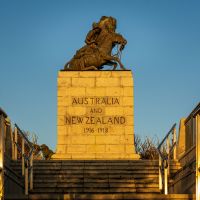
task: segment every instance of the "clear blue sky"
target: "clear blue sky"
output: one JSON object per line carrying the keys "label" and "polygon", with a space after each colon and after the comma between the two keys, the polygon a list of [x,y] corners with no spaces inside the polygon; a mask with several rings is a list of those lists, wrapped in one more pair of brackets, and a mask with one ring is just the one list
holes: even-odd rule
{"label": "clear blue sky", "polygon": [[193,0],[133,0],[119,1],[115,0],[103,1],[93,0],[89,1],[43,0],[17,0],[0,0],[0,105],[7,113],[13,122],[18,123],[21,128],[38,134],[40,144],[45,143],[55,150],[56,144],[56,80],[58,70],[73,56],[74,52],[84,44],[85,37],[93,22],[98,20],[103,15],[116,17],[118,24],[117,30],[129,41],[122,55],[122,61],[128,69],[133,70],[135,81],[135,132],[143,137],[156,135],[162,138],[174,122],[178,122],[181,117],[187,116],[200,100],[200,2]]}

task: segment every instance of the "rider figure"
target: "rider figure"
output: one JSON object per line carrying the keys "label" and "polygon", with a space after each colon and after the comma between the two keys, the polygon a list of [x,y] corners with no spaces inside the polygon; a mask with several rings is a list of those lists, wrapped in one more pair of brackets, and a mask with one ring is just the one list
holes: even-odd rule
{"label": "rider figure", "polygon": [[99,35],[103,28],[104,29],[111,30],[111,29],[115,31],[116,27],[116,19],[115,19],[111,17],[109,17],[103,16],[98,23],[93,23],[93,29],[89,31],[89,32],[86,37],[85,42],[88,45],[97,45],[97,40]]}
{"label": "rider figure", "polygon": [[77,59],[81,58],[82,56],[94,53],[97,49],[98,51],[98,41],[97,43],[98,37],[103,29],[106,29],[110,31],[115,31],[116,25],[116,20],[114,18],[110,17],[103,16],[98,23],[93,23],[92,27],[94,27],[88,33],[85,40],[86,45],[76,52],[76,54],[74,58]]}
{"label": "rider figure", "polygon": [[[110,17],[102,16],[98,23],[93,23],[92,28],[88,33],[85,40],[85,46],[78,50],[74,56],[70,61],[65,64],[64,69],[67,70],[98,70],[102,69],[104,65],[109,65],[114,67],[113,70],[115,70],[117,66],[117,64],[119,64],[121,69],[124,69],[123,65],[120,60],[120,55],[121,51],[127,43],[125,39],[119,34],[115,33],[116,27],[116,19],[112,17]],[[118,45],[118,51],[116,55],[112,55],[112,49],[116,46],[114,45]]]}

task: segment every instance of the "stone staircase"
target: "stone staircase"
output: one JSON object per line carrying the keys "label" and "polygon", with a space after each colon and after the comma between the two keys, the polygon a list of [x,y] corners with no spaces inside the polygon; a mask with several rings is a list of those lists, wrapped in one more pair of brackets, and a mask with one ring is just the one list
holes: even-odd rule
{"label": "stone staircase", "polygon": [[[161,195],[158,186],[158,161],[141,160],[99,161],[95,160],[75,161],[57,161],[53,160],[51,161],[34,161],[34,189],[31,191],[29,196],[23,196],[8,194],[6,199],[79,199],[134,199],[176,199],[176,200],[180,199],[185,200],[194,199],[194,197],[189,195]],[[11,166],[17,173],[21,174],[21,167],[20,162],[16,161],[11,163]]]}

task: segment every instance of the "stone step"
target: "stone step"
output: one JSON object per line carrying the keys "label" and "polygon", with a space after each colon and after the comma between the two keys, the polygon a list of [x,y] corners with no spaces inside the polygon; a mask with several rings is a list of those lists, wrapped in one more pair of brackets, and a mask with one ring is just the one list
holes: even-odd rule
{"label": "stone step", "polygon": [[[29,196],[29,199],[88,199],[86,200],[93,199],[130,199],[134,200],[138,199],[162,199],[172,199],[176,200],[180,199],[185,200],[193,199],[193,197],[185,195],[172,195],[161,195],[158,185],[158,161],[140,160],[113,160],[109,161],[99,160],[81,160],[75,161],[69,160],[59,161],[51,160],[49,161],[34,161],[33,167],[34,183],[34,188]],[[17,174],[21,174],[21,161],[14,161],[11,165]],[[173,163],[170,168],[175,171],[179,169],[180,165]],[[19,197],[12,196],[12,200]]]}
{"label": "stone step", "polygon": [[195,200],[195,195],[181,194],[172,194],[168,195],[158,194],[140,194],[130,193],[126,193],[120,194],[122,193],[112,194],[105,194],[101,193],[103,194],[31,194],[28,196],[22,195],[24,196],[18,195],[14,195],[10,194],[4,199],[9,200],[28,200],[26,199],[35,200],[50,200],[54,199],[61,200],[115,200],[113,199],[118,200]]}
{"label": "stone step", "polygon": [[[159,173],[158,170],[151,170],[147,171],[137,170],[138,171],[130,170],[33,170],[33,173],[35,177],[50,175],[51,175],[70,176],[75,177],[73,176],[79,175],[92,176],[101,176],[101,175],[109,177],[109,176],[116,175],[132,175],[139,176],[141,175],[142,177],[148,175],[157,175],[157,177]],[[21,175],[21,170],[15,170],[16,173],[20,175]]]}
{"label": "stone step", "polygon": [[97,187],[129,187],[146,188],[150,188],[148,187],[154,188],[158,188],[158,183],[144,183],[126,182],[109,182],[103,181],[105,182],[95,182],[97,183],[91,182],[57,182],[51,183],[53,182],[42,183],[34,182],[34,188],[42,188],[49,187],[47,188],[58,187],[92,187],[90,186]]}
{"label": "stone step", "polygon": [[[158,161],[141,160],[137,161],[100,161],[96,160],[98,161],[34,161],[34,167],[39,168],[48,168],[52,169],[53,168],[57,169],[64,168],[69,168],[76,169],[74,168],[81,169],[86,169],[96,167],[103,169],[112,169],[130,168],[137,169],[141,167],[145,169],[146,168],[150,168],[150,169],[155,167],[157,170],[158,166]],[[173,162],[170,166],[171,169],[179,169],[180,167],[180,163],[176,162]],[[21,168],[21,162],[19,161],[13,161],[11,164],[12,167],[17,167]]]}
{"label": "stone step", "polygon": [[34,183],[38,184],[43,183],[76,183],[80,182],[89,183],[108,183],[106,182],[113,183],[129,183],[146,184],[151,184],[153,183],[158,184],[158,179],[110,179],[104,178],[106,179],[92,178],[71,178],[69,179],[63,179],[59,180],[51,179],[36,179],[35,178]]}
{"label": "stone step", "polygon": [[43,175],[48,174],[86,174],[84,175],[91,174],[107,174],[111,175],[112,174],[157,174],[159,173],[158,170],[141,170],[137,171],[133,170],[44,170],[42,171],[38,170],[34,170],[34,174],[39,174]]}
{"label": "stone step", "polygon": [[157,178],[158,180],[158,175],[156,174],[123,174],[94,174],[96,175],[92,174],[43,174],[34,174],[34,179],[55,179],[59,180],[61,179],[78,178],[94,178],[103,179],[101,178],[115,179],[113,178],[121,179],[125,178],[130,179],[140,179]]}
{"label": "stone step", "polygon": [[[56,188],[61,187],[134,187],[136,186],[135,183],[123,183],[123,185],[120,181],[120,183],[112,183],[106,182],[98,183],[94,184],[96,183],[85,182],[69,183],[61,183],[57,182],[59,183],[40,183],[34,184],[34,188],[39,188],[46,187],[47,188],[58,187]],[[156,184],[146,184],[145,187],[147,186],[152,187],[158,187],[158,185]],[[144,187],[144,185],[140,184],[138,184],[137,187],[142,186],[140,187]]]}
{"label": "stone step", "polygon": [[80,182],[72,183],[61,183],[57,182],[59,183],[34,183],[34,189],[37,188],[47,188],[62,187],[60,188],[69,187],[85,187],[83,188],[92,187],[96,188],[99,187],[110,187],[108,188],[116,187],[114,188],[118,187],[131,188],[129,187],[136,188],[158,188],[158,184],[151,183],[147,184],[128,183],[120,183],[122,182],[116,183],[105,182],[97,183]]}
{"label": "stone step", "polygon": [[74,187],[70,186],[72,187],[68,187],[48,188],[35,188],[31,193],[68,193],[121,193],[125,192],[131,193],[129,192],[136,193],[160,193],[160,190],[157,188],[147,188],[125,187],[110,187],[112,188],[104,187],[97,187],[99,188],[93,187]]}
{"label": "stone step", "polygon": [[[58,161],[52,160],[44,161],[46,160],[42,160],[38,161],[34,161],[33,163],[34,165],[43,166],[41,165],[48,166],[78,166],[83,165],[87,166],[88,165],[92,166],[101,165],[113,165],[111,166],[117,165],[121,165],[125,166],[130,165],[134,166],[139,165],[139,166],[143,165],[150,166],[154,165],[158,165],[158,161],[156,160],[119,160],[108,160],[104,161],[100,160],[91,160],[89,161],[85,160],[81,161],[69,160],[64,160]],[[21,161],[13,161],[12,160],[11,165],[20,165],[21,163]]]}
{"label": "stone step", "polygon": [[[124,165],[120,166],[105,166],[107,165],[101,166],[43,166],[33,165],[35,171],[36,170],[68,170],[97,170],[95,169],[102,170],[134,170],[158,170],[159,167],[157,166],[143,166],[141,169],[141,166],[122,166]],[[19,165],[15,165],[17,166],[11,166],[16,170],[21,170],[21,166]]]}
{"label": "stone step", "polygon": [[[87,177],[81,178],[77,178],[71,177],[73,178],[63,179],[59,179],[60,182],[65,181],[63,182],[67,181],[72,182],[83,181],[84,179],[84,182],[90,182],[103,181],[116,182],[116,181],[121,182],[127,182],[131,181],[132,183],[132,181],[140,183],[159,182],[157,178],[141,179],[123,178],[118,179],[120,178],[109,178],[111,177],[103,178],[102,177],[98,178],[94,177],[90,178],[85,178]],[[35,181],[40,182],[53,182],[56,180],[54,179],[35,179]]]}
{"label": "stone step", "polygon": [[[38,170],[34,170],[34,174],[158,174],[158,170],[127,170],[100,170],[96,169],[98,170],[44,170],[42,171]],[[18,171],[20,173],[21,171],[22,170]]]}

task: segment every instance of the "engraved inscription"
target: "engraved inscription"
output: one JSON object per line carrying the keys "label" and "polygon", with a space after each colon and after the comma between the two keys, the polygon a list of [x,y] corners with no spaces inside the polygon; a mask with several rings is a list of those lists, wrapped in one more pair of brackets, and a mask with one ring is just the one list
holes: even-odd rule
{"label": "engraved inscription", "polygon": [[[109,127],[113,125],[125,125],[126,121],[126,120],[125,116],[121,115],[115,115],[115,108],[113,107],[121,106],[120,103],[121,105],[120,97],[93,97],[89,96],[87,97],[83,96],[85,97],[72,97],[71,100],[71,105],[75,107],[79,106],[84,107],[86,107],[87,112],[83,115],[66,115],[65,118],[65,124],[68,125],[83,125],[83,132],[86,133],[100,133],[105,134],[109,132]],[[106,108],[110,108],[108,107],[112,107],[113,111],[112,115],[106,115],[105,112]]]}

